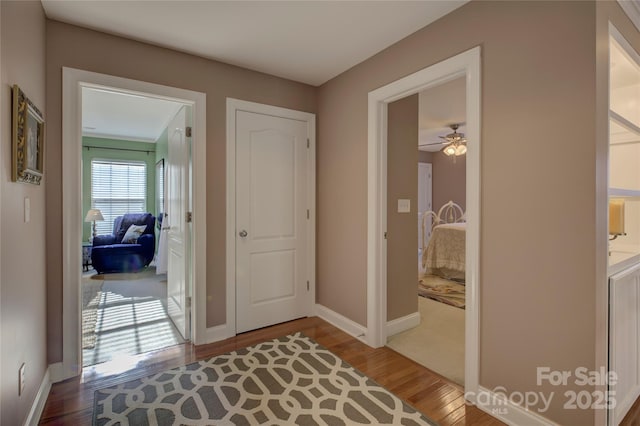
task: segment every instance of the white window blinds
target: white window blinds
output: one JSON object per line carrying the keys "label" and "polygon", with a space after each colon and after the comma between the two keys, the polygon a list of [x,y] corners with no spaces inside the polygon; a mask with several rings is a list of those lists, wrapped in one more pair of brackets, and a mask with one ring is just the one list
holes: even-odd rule
{"label": "white window blinds", "polygon": [[146,212],[146,197],[147,181],[146,164],[142,162],[101,160],[91,160],[91,200],[92,208],[100,209],[105,221],[96,222],[97,234],[112,234],[114,218],[127,213],[137,213]]}

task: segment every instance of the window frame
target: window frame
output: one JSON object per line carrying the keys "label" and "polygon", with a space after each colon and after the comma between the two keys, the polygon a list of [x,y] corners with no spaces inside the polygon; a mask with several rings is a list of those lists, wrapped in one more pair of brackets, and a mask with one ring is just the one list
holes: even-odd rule
{"label": "window frame", "polygon": [[[90,203],[92,209],[96,208],[100,209],[105,221],[96,222],[97,234],[111,234],[113,230],[113,225],[115,218],[125,213],[143,213],[147,212],[148,198],[148,163],[142,160],[133,160],[106,158],[96,158],[90,160]],[[95,177],[94,168],[94,163],[99,163],[112,165],[117,164],[124,165],[128,167],[142,167],[142,172],[143,182],[140,186],[144,194],[143,198],[115,197],[94,197],[94,181]],[[126,209],[119,209],[124,211],[119,211],[111,206],[115,204],[113,200],[120,200],[121,203],[127,205]],[[130,204],[137,204],[141,207],[140,210],[132,209]],[[109,204],[110,208],[104,208],[105,202]],[[127,183],[127,187],[132,186]],[[117,213],[112,213],[115,209]],[[98,204],[95,200],[99,200]]]}

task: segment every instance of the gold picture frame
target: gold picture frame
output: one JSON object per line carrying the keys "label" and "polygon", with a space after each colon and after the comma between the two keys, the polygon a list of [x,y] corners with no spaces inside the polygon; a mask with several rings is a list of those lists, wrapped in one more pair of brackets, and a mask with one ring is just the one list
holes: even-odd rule
{"label": "gold picture frame", "polygon": [[26,96],[18,86],[14,85],[12,91],[13,96],[12,105],[12,181],[29,183],[39,185],[43,177],[44,149],[44,118],[40,111]]}

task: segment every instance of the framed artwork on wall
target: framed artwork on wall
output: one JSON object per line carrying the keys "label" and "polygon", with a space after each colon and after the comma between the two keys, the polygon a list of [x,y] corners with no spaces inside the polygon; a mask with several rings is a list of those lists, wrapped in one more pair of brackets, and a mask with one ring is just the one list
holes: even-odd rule
{"label": "framed artwork on wall", "polygon": [[26,96],[18,86],[14,84],[12,102],[12,181],[29,183],[39,185],[43,176],[44,150],[44,118],[40,111]]}

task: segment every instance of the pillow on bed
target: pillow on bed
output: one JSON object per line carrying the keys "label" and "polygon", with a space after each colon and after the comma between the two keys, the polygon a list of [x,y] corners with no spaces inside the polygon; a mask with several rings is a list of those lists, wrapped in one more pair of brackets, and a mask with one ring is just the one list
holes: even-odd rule
{"label": "pillow on bed", "polygon": [[131,225],[126,232],[121,242],[123,244],[136,244],[139,238],[144,232],[147,226],[148,225]]}

